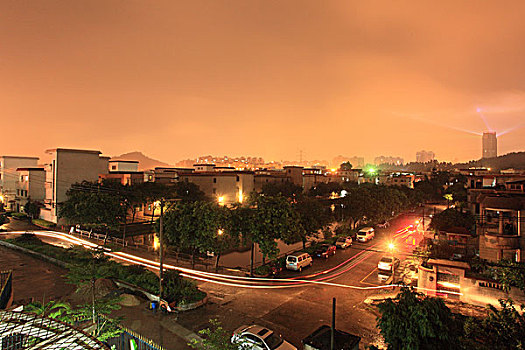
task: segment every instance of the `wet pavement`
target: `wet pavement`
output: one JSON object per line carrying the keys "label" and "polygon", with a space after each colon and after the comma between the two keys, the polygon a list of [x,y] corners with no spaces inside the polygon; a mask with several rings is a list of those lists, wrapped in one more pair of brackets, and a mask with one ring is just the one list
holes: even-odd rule
{"label": "wet pavement", "polygon": [[21,302],[28,302],[33,299],[39,301],[45,300],[45,301],[62,299],[74,290],[74,286],[70,284],[66,283],[65,275],[67,270],[27,255],[4,247],[0,247],[0,270],[13,270],[13,296],[14,304],[18,304]]}

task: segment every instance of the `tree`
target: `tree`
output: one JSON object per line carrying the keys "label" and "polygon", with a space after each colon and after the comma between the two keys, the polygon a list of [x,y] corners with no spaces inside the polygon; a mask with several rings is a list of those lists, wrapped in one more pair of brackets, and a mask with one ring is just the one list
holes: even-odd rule
{"label": "tree", "polygon": [[444,210],[443,212],[437,214],[433,217],[429,227],[436,231],[447,230],[456,227],[461,227],[466,229],[470,232],[474,230],[475,223],[475,219],[473,215],[469,212],[462,212],[454,208]]}
{"label": "tree", "polygon": [[28,197],[27,202],[24,206],[24,211],[31,219],[35,219],[39,217],[40,213],[40,208],[42,207],[41,203],[33,201],[32,201],[30,197]]}
{"label": "tree", "polygon": [[205,194],[205,193],[200,190],[199,186],[193,183],[189,182],[181,181],[182,182],[177,182],[173,184],[173,190],[175,197],[183,202],[187,202],[204,201],[208,199]]}
{"label": "tree", "polygon": [[525,292],[525,263],[521,262],[517,262],[507,259],[503,259],[492,265],[495,267],[496,280],[503,285],[503,287],[507,292],[513,287],[519,288],[521,291]]}
{"label": "tree", "polygon": [[303,248],[305,250],[307,238],[316,235],[319,230],[329,223],[330,219],[330,215],[326,207],[321,204],[317,199],[306,197],[298,201],[294,206],[295,211],[298,213],[300,225],[297,225],[297,232],[303,244]]}
{"label": "tree", "polygon": [[258,196],[253,199],[252,204],[254,208],[254,212],[252,218],[252,240],[259,245],[259,249],[263,255],[263,261],[268,257],[276,257],[279,252],[276,241],[280,239],[288,244],[296,242],[300,240],[302,227],[299,220],[299,217],[290,204],[284,197],[278,196],[274,197],[264,196]]}
{"label": "tree", "polygon": [[244,349],[244,347],[239,348],[239,344],[231,343],[231,336],[229,332],[222,328],[221,323],[216,319],[210,319],[209,322],[212,326],[210,327],[199,331],[199,333],[202,337],[202,339],[192,339],[190,343],[187,344],[193,349],[214,350],[235,350]]}
{"label": "tree", "polygon": [[167,210],[164,216],[164,227],[166,240],[169,245],[177,248],[189,251],[192,256],[192,268],[195,264],[195,253],[200,252],[213,251],[217,246],[216,240],[220,229],[225,230],[220,226],[224,224],[223,218],[225,209],[213,202],[193,202],[183,203],[181,202],[174,205]]}
{"label": "tree", "polygon": [[303,191],[302,186],[297,185],[289,181],[281,183],[265,183],[262,188],[262,194],[266,196],[281,196],[290,199],[296,199],[302,195]]}
{"label": "tree", "polygon": [[68,199],[59,206],[59,216],[66,219],[69,224],[88,224],[106,227],[117,230],[122,219],[126,214],[125,210],[121,204],[119,195],[96,182],[83,181],[82,183],[73,185],[67,192]]}
{"label": "tree", "polygon": [[348,160],[347,162],[343,162],[340,166],[340,169],[344,171],[348,171],[352,169],[353,166],[352,165]]}
{"label": "tree", "polygon": [[517,310],[512,301],[500,299],[499,301],[501,308],[500,310],[492,305],[488,305],[488,314],[486,318],[481,319],[470,317],[465,324],[465,336],[467,348],[476,349],[499,349],[503,350],[520,349],[525,349],[525,317],[523,314],[523,305],[521,308],[521,312]]}
{"label": "tree", "polygon": [[389,348],[394,350],[401,349],[411,350],[422,349],[461,349],[459,341],[462,331],[461,324],[444,304],[443,300],[437,298],[425,297],[421,294],[413,292],[404,287],[394,299],[388,299],[377,306],[381,314],[377,321],[377,326]]}
{"label": "tree", "polygon": [[107,257],[105,257],[103,251],[99,249],[89,251],[91,255],[83,259],[77,264],[71,265],[67,277],[70,283],[80,286],[87,284],[90,286],[91,298],[91,315],[93,323],[96,323],[99,311],[97,307],[97,301],[96,282],[98,279],[111,277],[113,275],[113,271]]}
{"label": "tree", "polygon": [[24,306],[24,312],[28,312],[33,313],[37,315],[54,319],[64,322],[71,322],[73,319],[73,311],[71,307],[68,303],[60,301],[53,301],[53,300],[46,303],[42,302],[32,302]]}

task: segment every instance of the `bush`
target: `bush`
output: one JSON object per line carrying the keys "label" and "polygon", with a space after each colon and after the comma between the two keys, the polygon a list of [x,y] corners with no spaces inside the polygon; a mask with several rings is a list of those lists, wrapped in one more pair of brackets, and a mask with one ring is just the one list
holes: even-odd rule
{"label": "bush", "polygon": [[0,225],[2,225],[8,223],[9,221],[5,215],[0,215]]}

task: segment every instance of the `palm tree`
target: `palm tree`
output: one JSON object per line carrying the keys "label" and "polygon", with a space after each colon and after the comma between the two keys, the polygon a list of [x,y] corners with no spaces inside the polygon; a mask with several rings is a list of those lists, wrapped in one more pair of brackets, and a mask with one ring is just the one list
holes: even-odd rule
{"label": "palm tree", "polygon": [[68,303],[60,301],[50,301],[47,303],[34,302],[30,303],[24,307],[24,311],[36,314],[41,316],[59,320],[65,322],[71,322],[73,317],[73,311],[71,307]]}

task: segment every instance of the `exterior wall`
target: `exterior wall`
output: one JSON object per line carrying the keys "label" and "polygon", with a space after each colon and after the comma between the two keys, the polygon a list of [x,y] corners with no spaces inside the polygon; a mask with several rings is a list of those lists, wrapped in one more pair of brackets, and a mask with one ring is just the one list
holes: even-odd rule
{"label": "exterior wall", "polygon": [[298,166],[285,166],[284,169],[286,174],[289,179],[289,181],[299,186],[303,186],[303,169],[305,168]]}
{"label": "exterior wall", "polygon": [[0,194],[2,195],[4,204],[8,210],[17,211],[17,189],[19,189],[19,175],[16,168],[29,167],[36,167],[39,158],[34,157],[33,157],[0,156]]}
{"label": "exterior wall", "polygon": [[[512,288],[508,293],[504,292],[502,287],[498,283],[489,280],[472,277],[465,273],[465,269],[448,267],[434,265],[430,268],[419,266],[418,287],[419,291],[430,296],[438,296],[449,299],[455,299],[467,303],[482,306],[489,304],[496,306],[500,306],[498,300],[502,298],[512,298],[517,304],[525,302],[525,295],[518,289]],[[439,286],[438,277],[438,272],[442,272],[453,273],[459,277],[458,287],[457,291],[461,294],[456,296],[452,294],[440,293],[439,290],[444,287]]]}
{"label": "exterior wall", "polygon": [[492,158],[497,157],[497,137],[495,132],[484,132],[482,138],[482,158]]}
{"label": "exterior wall", "polygon": [[66,192],[70,189],[71,185],[84,181],[99,181],[99,174],[107,174],[109,157],[101,157],[99,151],[60,149],[46,151],[53,156],[51,163],[46,166],[46,192],[45,207],[41,211],[41,218],[56,223],[58,222],[58,206],[67,199]]}
{"label": "exterior wall", "polygon": [[250,172],[199,172],[183,174],[180,174],[180,181],[184,181],[191,182],[199,186],[200,190],[204,192],[206,196],[216,199],[221,204],[231,204],[244,201],[247,195],[255,189],[254,174]]}
{"label": "exterior wall", "polygon": [[109,161],[109,172],[138,172],[138,168],[139,162],[137,161]]}
{"label": "exterior wall", "polygon": [[254,187],[255,191],[260,192],[261,192],[264,185],[268,183],[278,184],[279,183],[284,183],[290,180],[283,174],[272,174],[270,173],[266,174],[262,174],[258,173],[260,174],[255,174],[254,179]]}
{"label": "exterior wall", "polygon": [[133,185],[145,182],[144,181],[144,172],[130,172],[128,173],[115,173],[103,174],[99,175],[99,182],[106,181],[114,181],[119,182],[123,185]]}
{"label": "exterior wall", "polygon": [[392,186],[405,186],[409,188],[414,188],[414,182],[415,176],[413,175],[394,175],[382,178],[381,179],[381,183],[384,183],[385,185]]}
{"label": "exterior wall", "polygon": [[17,203],[20,207],[26,204],[29,197],[33,201],[43,203],[45,198],[45,173],[44,169],[39,170],[35,169],[29,169],[27,170],[19,170],[19,179],[18,188],[17,192],[19,193]]}

